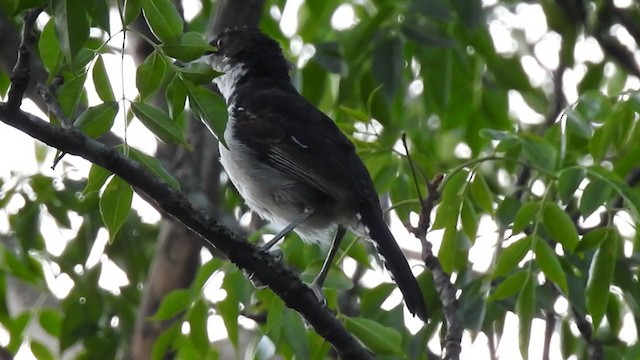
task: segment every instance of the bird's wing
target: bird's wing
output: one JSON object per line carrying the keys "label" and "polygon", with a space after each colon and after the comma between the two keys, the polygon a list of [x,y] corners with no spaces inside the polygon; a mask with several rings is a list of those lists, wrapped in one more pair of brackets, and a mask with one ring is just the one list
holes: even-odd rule
{"label": "bird's wing", "polygon": [[238,103],[232,111],[235,122],[235,135],[246,145],[254,149],[260,159],[280,171],[325,193],[340,203],[356,208],[364,201],[377,205],[378,201],[369,173],[355,152],[353,144],[338,128],[332,120],[296,93],[274,89],[255,91]]}

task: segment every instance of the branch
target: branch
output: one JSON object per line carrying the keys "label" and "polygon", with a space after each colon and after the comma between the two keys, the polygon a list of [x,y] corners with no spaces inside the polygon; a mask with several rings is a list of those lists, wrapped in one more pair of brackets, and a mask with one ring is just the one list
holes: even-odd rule
{"label": "branch", "polygon": [[10,109],[18,109],[21,105],[25,93],[29,86],[31,71],[30,62],[31,64],[31,49],[36,40],[36,38],[33,32],[36,19],[43,9],[39,8],[27,11],[24,17],[22,38],[19,49],[17,60],[11,78],[11,87],[8,92],[8,100],[6,106]]}
{"label": "branch", "polygon": [[33,43],[32,32],[37,11],[29,11],[25,17],[24,37],[19,56],[12,79],[9,102],[0,104],[0,121],[18,129],[50,146],[72,155],[80,156],[116,174],[150,198],[167,214],[173,217],[202,237],[203,241],[208,243],[220,250],[228,259],[242,269],[253,274],[260,282],[269,286],[285,303],[289,307],[299,312],[318,334],[331,343],[342,358],[349,359],[372,359],[372,355],[344,328],[342,324],[331,311],[319,303],[313,291],[302,282],[295,274],[278,263],[275,258],[268,253],[256,247],[210,218],[203,212],[196,210],[183,193],[171,188],[140,165],[111,148],[88,137],[75,128],[62,128],[54,126],[36,116],[23,112],[18,108],[29,80],[29,69],[30,47]]}

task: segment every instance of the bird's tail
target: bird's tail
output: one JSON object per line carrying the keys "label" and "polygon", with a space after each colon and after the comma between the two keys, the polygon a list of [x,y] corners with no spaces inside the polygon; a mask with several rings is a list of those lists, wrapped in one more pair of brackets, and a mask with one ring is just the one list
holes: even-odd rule
{"label": "bird's tail", "polygon": [[384,221],[380,209],[366,205],[361,207],[359,215],[368,237],[370,237],[376,247],[385,266],[390,272],[394,280],[403,294],[406,304],[410,312],[426,322],[428,318],[426,305],[417,281],[413,275],[405,257],[392,234]]}

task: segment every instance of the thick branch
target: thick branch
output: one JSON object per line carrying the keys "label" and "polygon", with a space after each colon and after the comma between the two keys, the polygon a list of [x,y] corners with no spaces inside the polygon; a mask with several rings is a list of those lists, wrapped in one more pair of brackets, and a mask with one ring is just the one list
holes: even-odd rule
{"label": "thick branch", "polygon": [[230,261],[249,273],[253,273],[260,282],[267,285],[279,296],[283,299],[287,306],[299,312],[315,330],[335,347],[341,357],[351,359],[368,359],[372,357],[342,325],[331,311],[320,304],[312,290],[308,287],[293,273],[279,264],[271,255],[257,248],[194,208],[182,192],[172,189],[138,164],[126,158],[118,152],[86,136],[76,129],[65,129],[53,126],[38,117],[9,107],[4,103],[0,103],[0,121],[16,128],[45,143],[69,154],[80,156],[116,174],[154,200],[161,209],[191,229],[226,255]]}

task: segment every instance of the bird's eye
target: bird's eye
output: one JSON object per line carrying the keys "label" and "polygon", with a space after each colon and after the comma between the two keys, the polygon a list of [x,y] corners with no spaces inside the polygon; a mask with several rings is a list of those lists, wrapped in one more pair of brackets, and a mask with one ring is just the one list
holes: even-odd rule
{"label": "bird's eye", "polygon": [[215,44],[217,48],[218,48],[225,47],[223,46],[227,43],[227,39],[228,40],[226,36],[224,36],[217,39],[216,44]]}

